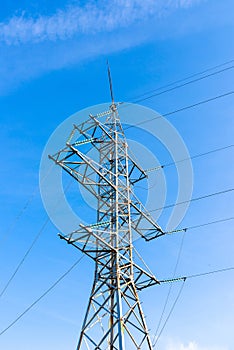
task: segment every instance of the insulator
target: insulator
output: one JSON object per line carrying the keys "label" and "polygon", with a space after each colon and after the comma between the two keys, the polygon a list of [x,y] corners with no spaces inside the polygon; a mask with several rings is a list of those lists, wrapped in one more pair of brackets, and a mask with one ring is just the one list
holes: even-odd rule
{"label": "insulator", "polygon": [[110,224],[110,221],[102,221],[104,222],[99,222],[88,226],[88,227],[93,228],[102,226],[106,226]]}
{"label": "insulator", "polygon": [[109,111],[105,111],[97,114],[96,117],[99,117],[97,118],[104,116],[111,114],[112,114],[112,110],[107,110]]}
{"label": "insulator", "polygon": [[89,138],[91,139],[88,139],[80,141],[75,142],[73,145],[78,146],[79,145],[91,143],[95,141],[95,139],[93,138]]}

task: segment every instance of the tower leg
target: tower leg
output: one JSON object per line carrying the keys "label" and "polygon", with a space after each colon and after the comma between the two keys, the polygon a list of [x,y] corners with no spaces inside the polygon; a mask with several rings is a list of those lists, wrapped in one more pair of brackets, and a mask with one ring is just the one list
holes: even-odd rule
{"label": "tower leg", "polygon": [[149,350],[153,349],[147,328],[145,320],[134,281],[130,274],[130,268],[122,265],[112,267],[112,256],[109,254],[103,258],[97,259],[93,285],[79,340],[77,346],[77,350],[124,350],[126,349]]}

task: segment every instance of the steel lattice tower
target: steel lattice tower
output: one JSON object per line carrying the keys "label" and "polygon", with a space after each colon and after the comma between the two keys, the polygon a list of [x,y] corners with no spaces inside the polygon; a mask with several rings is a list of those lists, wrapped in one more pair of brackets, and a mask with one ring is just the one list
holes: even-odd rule
{"label": "steel lattice tower", "polygon": [[[81,332],[76,350],[93,349],[106,350],[153,349],[137,291],[160,282],[155,277],[140,265],[134,262],[132,238],[133,234],[143,237],[147,240],[164,234],[162,230],[154,220],[134,193],[134,184],[147,177],[144,171],[129,155],[127,141],[119,117],[117,105],[114,101],[109,68],[108,69],[112,102],[109,110],[94,116],[90,114],[86,121],[79,125],[74,125],[65,147],[53,156],[49,156],[55,163],[59,165],[95,197],[97,205],[97,222],[89,225],[80,225],[80,228],[67,235],[60,234],[60,237],[86,254],[95,261],[95,267],[94,280]],[[92,147],[98,152],[98,162],[90,156]]]}

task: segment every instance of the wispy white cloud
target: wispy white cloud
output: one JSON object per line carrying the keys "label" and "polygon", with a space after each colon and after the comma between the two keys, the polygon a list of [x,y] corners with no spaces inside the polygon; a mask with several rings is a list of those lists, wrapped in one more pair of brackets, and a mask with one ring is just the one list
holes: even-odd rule
{"label": "wispy white cloud", "polygon": [[80,34],[92,34],[100,32],[109,32],[119,28],[126,27],[134,23],[146,20],[151,17],[160,17],[174,9],[189,7],[202,0],[143,0],[114,0],[110,2],[101,0],[96,2],[91,1],[87,2],[85,6],[73,5],[67,6],[65,10],[58,9],[52,16],[45,16],[39,15],[37,16],[24,13],[12,16],[9,20],[0,23],[0,42],[10,45],[32,42],[36,42],[64,40]]}
{"label": "wispy white cloud", "polygon": [[191,341],[190,342],[186,344],[182,343],[179,343],[171,342],[166,349],[167,350],[228,350],[228,349],[223,347],[205,346],[201,346],[196,343],[197,342]]}
{"label": "wispy white cloud", "polygon": [[25,12],[20,15],[15,15],[7,20],[0,22],[0,96],[8,93],[25,81],[34,79],[46,73],[89,60],[102,55],[107,56],[115,52],[119,52],[142,44],[148,41],[176,35],[181,35],[180,30],[187,33],[191,25],[191,20],[185,16],[182,25],[175,18],[177,10],[183,10],[205,0],[114,0],[110,1],[100,0],[88,0],[83,7],[77,2],[73,1],[72,5],[59,9],[49,16],[37,14],[30,14]]}

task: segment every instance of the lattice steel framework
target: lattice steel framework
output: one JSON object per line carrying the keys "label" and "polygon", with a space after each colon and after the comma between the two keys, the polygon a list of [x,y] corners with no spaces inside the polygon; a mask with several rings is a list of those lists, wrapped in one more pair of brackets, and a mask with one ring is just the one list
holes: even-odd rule
{"label": "lattice steel framework", "polygon": [[[49,156],[55,163],[59,165],[86,189],[95,198],[97,205],[97,222],[89,225],[80,225],[80,228],[67,235],[60,234],[60,237],[92,258],[95,262],[94,280],[81,332],[76,350],[93,349],[106,350],[153,349],[137,291],[160,282],[147,270],[133,260],[133,247],[132,240],[133,234],[140,236],[148,240],[165,234],[134,193],[134,185],[139,181],[146,178],[145,172],[134,160],[129,154],[127,141],[119,118],[118,109],[113,98],[112,87],[109,70],[112,103],[108,111],[99,114],[95,116],[90,115],[86,121],[79,125],[74,125],[65,147],[53,156]],[[98,160],[94,160],[90,151],[93,147],[98,154]]]}

